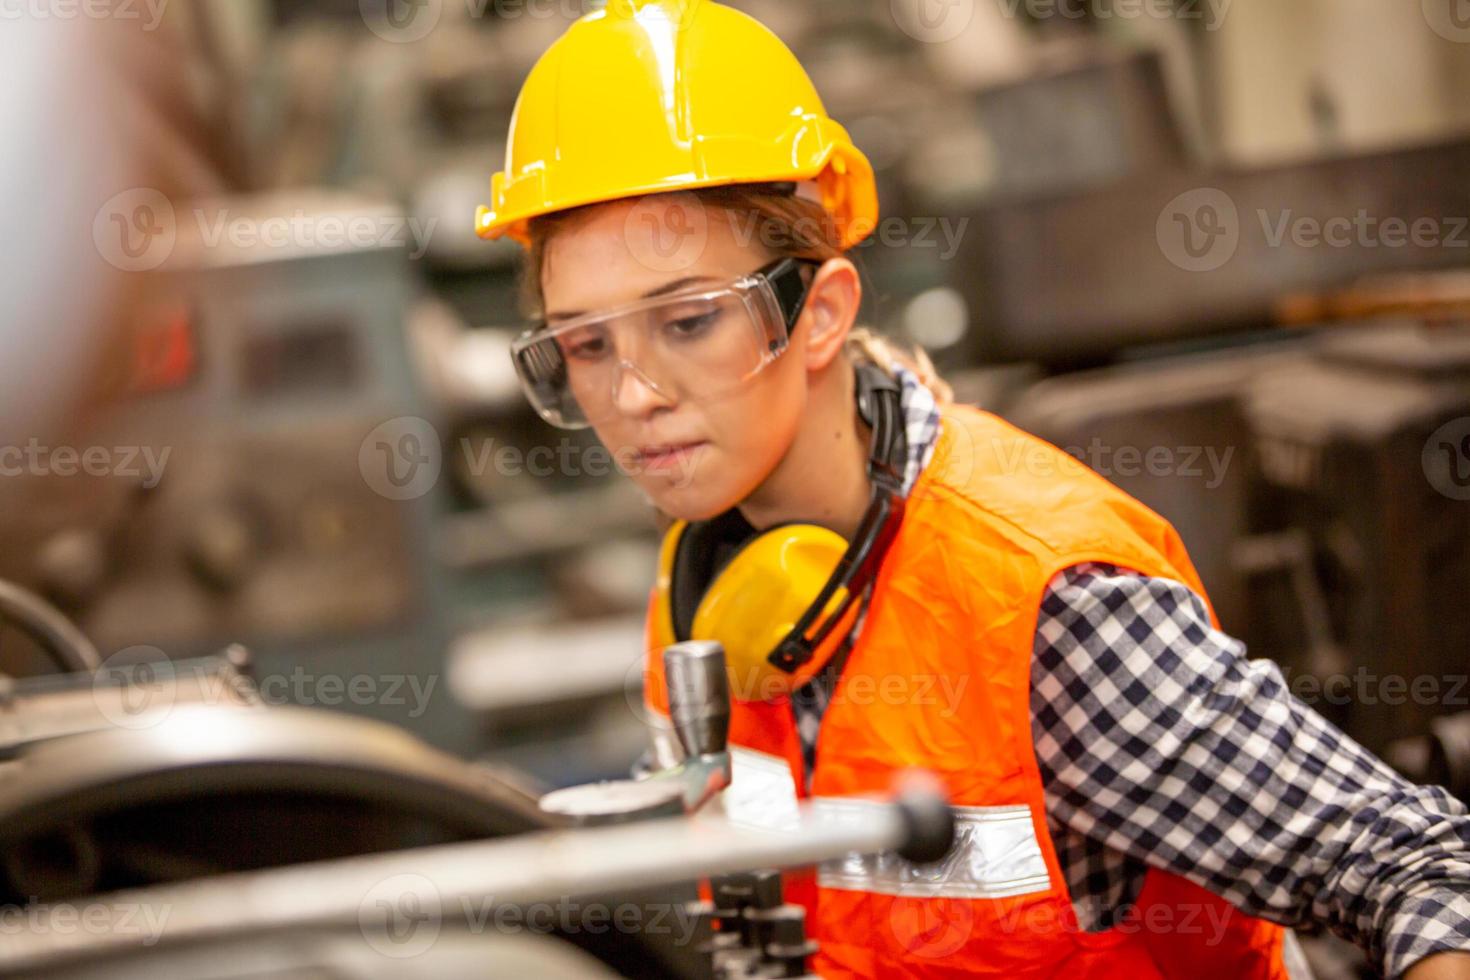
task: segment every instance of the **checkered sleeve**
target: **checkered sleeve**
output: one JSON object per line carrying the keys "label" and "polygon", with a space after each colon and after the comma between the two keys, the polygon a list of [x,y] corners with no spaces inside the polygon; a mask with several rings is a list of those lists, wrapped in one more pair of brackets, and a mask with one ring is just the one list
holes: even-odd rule
{"label": "checkered sleeve", "polygon": [[1470,818],[1465,807],[1441,788],[1412,785],[1290,693],[1276,664],[1245,658],[1242,644],[1212,627],[1204,601],[1184,584],[1103,565],[1082,565],[1059,573],[1044,596],[1035,639],[1032,722],[1053,835],[1118,856],[1113,868],[1152,866],[1169,870],[1215,892],[1246,912],[1289,926],[1313,920],[1362,945],[1387,976],[1395,977],[1432,952],[1470,949]]}

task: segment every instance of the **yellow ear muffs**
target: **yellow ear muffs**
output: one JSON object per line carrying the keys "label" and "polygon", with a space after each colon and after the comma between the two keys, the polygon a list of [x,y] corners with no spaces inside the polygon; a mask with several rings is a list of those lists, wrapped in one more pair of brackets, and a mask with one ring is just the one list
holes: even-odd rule
{"label": "yellow ear muffs", "polygon": [[[789,524],[763,532],[744,545],[714,577],[701,596],[691,624],[690,638],[717,640],[724,645],[733,696],[742,700],[770,700],[807,683],[823,666],[840,641],[857,610],[856,605],[817,655],[790,674],[769,663],[770,655],[817,599],[848,547],[848,541],[832,530],[811,524]],[[684,523],[679,522],[666,533],[661,553],[655,615],[656,641],[662,646],[675,641],[671,594],[672,569]],[[838,589],[822,612],[819,622],[838,608],[846,597],[846,589]]]}
{"label": "yellow ear muffs", "polygon": [[673,621],[671,593],[673,566],[680,539],[688,523],[679,519],[665,532],[661,545],[653,600],[654,604],[651,625],[653,642],[660,651],[677,641]]}
{"label": "yellow ear muffs", "polygon": [[[660,649],[681,639],[718,640],[725,648],[733,696],[746,701],[773,699],[807,683],[832,660],[862,615],[863,601],[856,601],[868,590],[904,516],[904,461],[907,453],[899,383],[880,367],[864,362],[855,367],[858,412],[872,430],[868,453],[869,504],[851,542],[828,528],[795,522],[757,533],[735,507],[711,520],[694,523],[675,522],[663,539],[654,601],[652,638]],[[831,593],[820,609],[816,605],[826,591]]]}

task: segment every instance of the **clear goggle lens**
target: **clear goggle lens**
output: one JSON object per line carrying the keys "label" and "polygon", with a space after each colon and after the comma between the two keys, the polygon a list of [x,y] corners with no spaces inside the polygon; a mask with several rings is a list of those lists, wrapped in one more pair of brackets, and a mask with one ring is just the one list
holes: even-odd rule
{"label": "clear goggle lens", "polygon": [[635,390],[640,385],[667,399],[708,399],[732,392],[781,354],[788,342],[785,316],[767,278],[756,273],[727,286],[696,291],[683,291],[554,324],[525,334],[511,348],[517,373],[532,405],[545,420],[562,428],[581,428],[632,410],[633,399],[648,396]]}

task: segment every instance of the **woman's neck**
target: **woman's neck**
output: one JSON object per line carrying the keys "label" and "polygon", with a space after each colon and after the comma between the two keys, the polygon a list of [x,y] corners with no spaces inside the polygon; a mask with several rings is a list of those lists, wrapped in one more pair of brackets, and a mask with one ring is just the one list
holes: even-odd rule
{"label": "woman's neck", "polygon": [[845,358],[813,382],[807,413],[792,445],[774,471],[738,508],[754,528],[763,529],[782,522],[801,521],[829,527],[851,541],[870,501],[870,486],[866,470],[870,432],[856,412],[853,370]]}

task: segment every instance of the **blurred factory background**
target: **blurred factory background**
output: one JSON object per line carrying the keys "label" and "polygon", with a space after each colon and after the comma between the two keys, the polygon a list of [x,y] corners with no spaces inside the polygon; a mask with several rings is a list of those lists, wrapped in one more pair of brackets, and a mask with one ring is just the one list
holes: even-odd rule
{"label": "blurred factory background", "polygon": [[[521,329],[515,245],[479,241],[471,221],[501,160],[515,93],[536,57],[592,0],[172,0],[115,23],[90,66],[109,133],[85,144],[95,166],[71,202],[89,260],[122,297],[73,348],[91,350],[59,428],[5,430],[10,445],[107,447],[113,466],[13,465],[0,482],[0,578],[43,597],[76,624],[106,664],[198,662],[221,654],[271,701],[336,708],[404,726],[438,748],[553,787],[624,774],[647,738],[636,706],[643,614],[658,543],[650,508],[585,440],[549,428],[524,403],[510,366],[508,344]],[[877,171],[884,224],[859,250],[868,324],[927,349],[959,394],[1064,447],[1172,520],[1189,546],[1226,629],[1283,666],[1297,693],[1395,765],[1470,799],[1470,618],[1462,614],[1470,548],[1470,27],[1460,0],[1160,0],[1151,3],[1008,0],[735,0],[790,44]],[[0,663],[13,678],[48,673],[48,637],[0,625]],[[41,387],[34,378],[0,392],[7,419],[21,420]],[[0,277],[33,277],[22,256],[5,256]]]}

